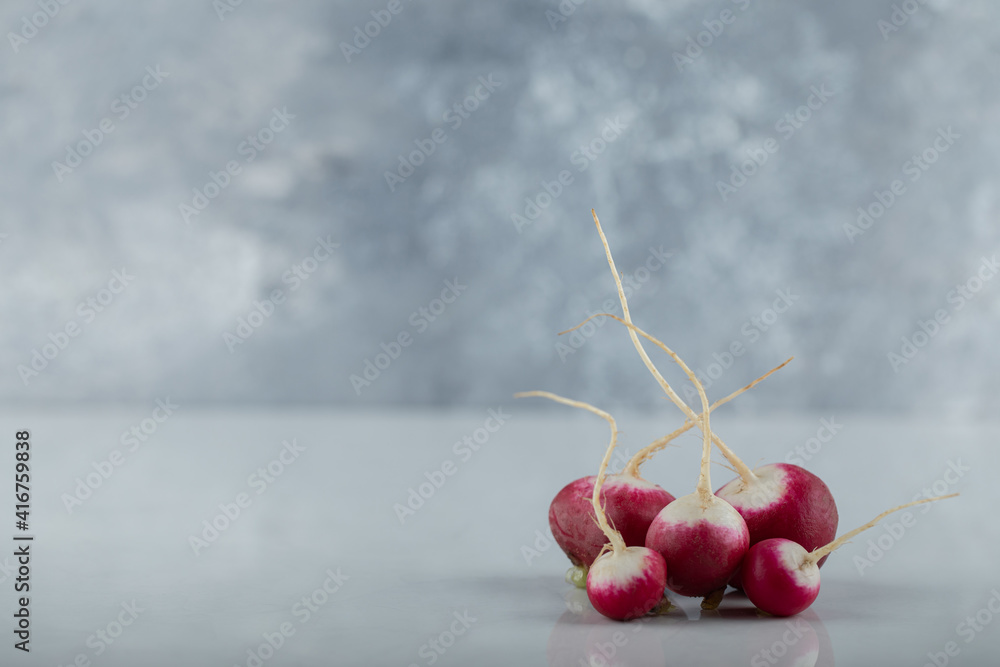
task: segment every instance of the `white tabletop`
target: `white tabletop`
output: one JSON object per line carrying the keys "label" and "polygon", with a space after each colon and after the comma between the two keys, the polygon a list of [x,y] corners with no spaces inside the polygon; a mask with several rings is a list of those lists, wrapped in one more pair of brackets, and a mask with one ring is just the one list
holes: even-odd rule
{"label": "white tabletop", "polygon": [[[806,466],[827,482],[839,503],[842,533],[937,484],[963,496],[915,511],[916,523],[897,538],[877,527],[835,553],[824,568],[822,592],[810,611],[789,620],[760,617],[743,597],[731,593],[717,612],[700,612],[696,600],[680,599],[677,611],[644,622],[614,623],[594,613],[583,594],[562,581],[568,561],[548,539],[547,504],[564,483],[595,471],[608,438],[606,423],[568,409],[543,413],[513,401],[501,409],[502,427],[487,434],[487,409],[450,413],[179,409],[133,450],[119,441],[122,433],[151,414],[152,407],[5,412],[0,418],[4,434],[30,428],[33,442],[32,652],[26,656],[12,649],[13,578],[0,571],[6,642],[2,664],[55,665],[257,665],[252,656],[269,637],[280,649],[263,648],[261,665],[911,665],[921,667],[933,653],[955,665],[994,665],[1000,652],[1000,622],[990,624],[1000,607],[996,470],[1000,469],[999,426],[842,414],[742,418],[724,413],[714,418],[715,431],[751,464],[781,460],[818,433],[822,417],[842,426],[828,443],[815,442]],[[700,442],[692,432],[648,464],[643,474],[678,496],[694,490]],[[662,417],[619,415],[622,446],[630,452],[679,424],[675,414]],[[402,523],[394,506],[442,467],[453,473]],[[65,499],[117,449],[119,464],[82,503],[68,512]],[[13,477],[13,445],[0,458],[0,480]],[[888,548],[863,569],[858,562],[880,540]],[[246,494],[237,519],[220,518],[220,503],[234,516],[239,494]],[[714,465],[713,486],[721,486],[733,473]],[[15,534],[12,498],[1,509],[11,514],[7,541]],[[279,457],[267,480],[254,473]],[[205,534],[204,521],[214,521],[225,530]],[[454,444],[479,437],[478,450]],[[207,539],[196,555],[191,536]]]}

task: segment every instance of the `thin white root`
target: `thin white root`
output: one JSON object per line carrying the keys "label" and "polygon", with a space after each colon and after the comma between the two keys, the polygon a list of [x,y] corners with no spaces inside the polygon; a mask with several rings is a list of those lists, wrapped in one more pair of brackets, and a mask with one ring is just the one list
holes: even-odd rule
{"label": "thin white root", "polygon": [[547,398],[556,402],[588,411],[604,419],[609,423],[611,430],[611,439],[599,469],[592,497],[592,503],[597,521],[602,530],[608,538],[615,552],[624,551],[626,545],[620,533],[609,524],[605,511],[600,502],[600,492],[604,482],[612,454],[617,442],[618,430],[614,418],[608,413],[587,403],[570,399],[545,391],[530,391],[515,393],[514,398],[533,397],[540,397]]}
{"label": "thin white root", "polygon": [[[696,387],[701,387],[700,383],[690,370],[673,351],[660,341],[635,325],[609,313],[599,313],[617,321],[628,327],[631,333],[637,333],[648,340],[668,354],[677,362],[689,377]],[[720,438],[709,430],[710,437],[726,458],[736,469],[739,476],[748,484],[757,478],[751,468],[744,463]],[[691,408],[681,401],[678,405],[690,420],[697,423],[701,423],[701,416],[695,414]]]}
{"label": "thin white root", "polygon": [[[630,327],[629,334],[633,344],[644,364],[670,399],[693,421],[698,422],[698,418],[691,409],[674,391],[660,373],[649,357],[638,338],[635,331]],[[592,214],[606,254],[607,260],[615,281],[623,311],[624,319],[616,318],[628,325],[632,325],[630,312],[619,273],[617,269],[607,240],[595,211],[592,208]],[[675,356],[671,350],[671,356]]]}
{"label": "thin white root", "polygon": [[725,463],[718,461],[713,461],[714,464],[724,468],[725,469],[730,471],[731,472],[736,473],[735,469],[726,463]]}
{"label": "thin white root", "polygon": [[645,365],[667,394],[693,422],[700,422],[703,433],[703,453],[697,490],[705,507],[712,497],[710,477],[710,463],[712,436],[710,425],[710,411],[708,399],[703,387],[697,377],[675,353],[664,345],[660,345],[686,373],[698,391],[702,404],[702,413],[699,419],[691,409],[673,390],[660,373],[647,354],[633,329],[630,313],[620,277],[615,265],[609,244],[594,209],[592,214],[606,253],[607,259],[615,280],[623,310],[624,322],[629,325],[629,334],[637,351]]}
{"label": "thin white root", "polygon": [[[635,477],[640,477],[639,468],[656,453],[667,446],[668,444],[694,427],[696,423],[687,420],[683,426],[668,435],[658,439],[638,452],[629,462],[623,471]],[[752,388],[766,378],[789,363],[794,358],[790,358],[745,386],[716,401],[709,407],[713,410]],[[730,468],[734,473],[739,474],[735,468]]]}
{"label": "thin white root", "polygon": [[864,525],[843,535],[827,545],[817,548],[808,554],[805,559],[805,563],[809,564],[815,563],[825,556],[835,550],[860,533],[873,527],[882,519],[895,512],[917,505],[958,496],[959,494],[951,494],[918,500],[895,507],[880,514],[876,518]]}

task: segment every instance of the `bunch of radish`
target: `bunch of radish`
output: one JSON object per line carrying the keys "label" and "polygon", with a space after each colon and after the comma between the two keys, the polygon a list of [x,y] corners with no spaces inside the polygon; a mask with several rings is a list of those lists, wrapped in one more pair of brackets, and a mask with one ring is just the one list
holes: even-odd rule
{"label": "bunch of radish", "polygon": [[[728,584],[744,590],[752,603],[764,612],[780,616],[794,615],[808,608],[819,592],[819,568],[835,549],[888,514],[913,505],[949,497],[928,498],[889,510],[867,524],[837,539],[838,511],[828,486],[814,474],[794,464],[776,463],[750,469],[710,428],[710,411],[749,389],[792,360],[788,360],[741,389],[710,405],[701,381],[671,348],[633,324],[624,290],[607,240],[595,212],[593,216],[620,297],[623,317],[602,313],[591,317],[611,317],[624,325],[641,360],[669,399],[681,410],[687,419],[681,427],[638,452],[618,474],[607,474],[608,465],[617,441],[618,430],[613,416],[591,405],[541,391],[518,393],[517,397],[539,396],[585,410],[604,418],[611,426],[612,438],[596,475],[577,479],[560,490],[549,507],[549,521],[554,539],[573,563],[566,580],[585,589],[594,608],[611,619],[628,620],[670,607],[664,591],[703,599],[702,607],[710,610],[719,604]],[[640,475],[640,466],[674,439],[696,426],[702,431],[702,458],[695,492],[678,498]],[[640,337],[666,352],[696,387],[703,411],[699,415],[678,396],[647,355]],[[713,492],[710,478],[711,448],[714,443],[739,476]]]}

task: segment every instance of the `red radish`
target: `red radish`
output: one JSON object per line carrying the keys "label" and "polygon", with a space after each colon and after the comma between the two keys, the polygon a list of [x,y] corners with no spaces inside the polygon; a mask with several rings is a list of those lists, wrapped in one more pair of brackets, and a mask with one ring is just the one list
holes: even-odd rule
{"label": "red radish", "polygon": [[[596,476],[588,476],[569,483],[554,497],[549,509],[549,524],[555,541],[567,555],[574,566],[567,574],[567,581],[583,588],[587,570],[600,553],[607,542],[607,537],[595,521],[591,499],[595,486]],[[601,500],[609,519],[622,535],[626,546],[642,546],[650,523],[662,508],[674,500],[674,496],[657,485],[647,481],[627,468],[620,473],[608,475],[601,491]]]}
{"label": "red radish", "polygon": [[[811,550],[833,539],[838,525],[838,515],[836,505],[828,487],[816,476],[801,467],[784,463],[772,464],[752,470],[715,435],[711,433],[711,438],[739,474],[739,478],[728,483],[717,491],[717,496],[725,500],[739,512],[744,519],[750,532],[751,545],[768,538],[780,537],[792,540]],[[595,212],[591,211],[618,287],[624,319],[608,314],[602,314],[617,320],[629,327],[629,334],[644,363],[670,398],[685,414],[693,424],[702,420],[675,393],[650,360],[638,338],[637,333],[667,352],[691,379],[693,374],[680,358],[662,343],[639,329],[632,323],[627,303],[608,243]],[[739,574],[737,570],[731,583],[739,588]]]}
{"label": "red radish", "polygon": [[[762,540],[779,537],[791,540],[813,550],[835,538],[839,518],[835,502],[827,485],[814,474],[796,465],[783,463],[770,464],[751,470],[716,434],[711,434],[712,440],[736,470],[740,477],[719,488],[715,495],[731,504],[744,519],[750,532],[751,546]],[[637,332],[668,353],[692,379],[693,374],[680,358],[662,343],[634,325],[613,315],[606,315],[628,326],[631,333]],[[701,420],[678,396],[674,402],[687,414],[689,420]],[[659,442],[668,441],[691,427],[687,424]],[[730,583],[740,589],[740,574],[738,568]],[[673,391],[657,372],[655,376],[669,393]],[[825,558],[817,564],[821,567]]]}
{"label": "red radish", "polygon": [[791,616],[808,608],[817,597],[820,587],[819,561],[860,533],[875,526],[882,518],[894,512],[916,505],[957,496],[958,493],[910,502],[882,513],[870,522],[821,547],[808,551],[800,545],[788,539],[778,538],[764,540],[751,547],[743,564],[743,581],[745,592],[752,603],[761,610],[776,616]]}
{"label": "red radish", "polygon": [[[741,476],[716,490],[716,495],[731,504],[746,521],[750,534],[751,546],[765,539],[780,538],[790,539],[811,551],[835,538],[839,518],[835,502],[827,485],[814,474],[796,465],[783,463],[768,464],[752,470],[713,433],[713,440]],[[695,425],[688,420],[685,425],[656,443],[663,446]],[[741,589],[739,569],[729,583]],[[825,557],[816,564],[822,568]]]}
{"label": "red radish", "polygon": [[[812,550],[834,539],[839,519],[835,501],[827,485],[814,474],[796,465],[783,463],[768,464],[752,470],[713,432],[712,440],[740,475],[716,491],[716,495],[729,503],[743,516],[750,532],[751,545],[765,539],[780,537],[793,540]],[[701,418],[678,399],[674,401],[688,416],[688,421],[673,433],[658,440],[647,449],[661,448],[696,425],[692,418],[700,423]],[[661,342],[629,322],[609,313],[600,313],[593,316],[607,316],[620,322],[663,349],[690,375],[690,370],[678,356]],[[730,583],[740,589],[740,575],[738,569]],[[665,388],[670,388],[658,373],[653,373]],[[768,375],[788,363],[790,359],[768,373]],[[709,408],[713,409],[723,401],[718,401]],[[825,558],[818,562],[819,568],[825,563]]]}
{"label": "red radish", "polygon": [[656,552],[641,546],[627,546],[621,534],[611,527],[601,502],[601,492],[606,476],[606,471],[616,444],[618,431],[614,418],[609,414],[589,404],[564,398],[548,392],[522,392],[516,397],[541,396],[568,405],[587,410],[605,419],[611,427],[612,437],[599,469],[591,498],[592,508],[598,524],[608,541],[592,564],[587,574],[586,585],[588,597],[596,610],[602,614],[615,620],[627,620],[645,615],[662,601],[666,584],[667,568],[662,557]]}
{"label": "red radish", "polygon": [[[663,507],[674,500],[674,496],[642,478],[639,473],[640,466],[680,435],[696,425],[692,422],[688,423],[670,435],[655,441],[632,457],[621,473],[608,475],[602,488],[602,503],[611,522],[622,535],[627,546],[643,546],[649,525]],[[570,482],[554,497],[549,510],[549,524],[556,542],[575,565],[567,573],[567,581],[584,588],[587,569],[603,548],[607,538],[595,521],[590,500],[596,477],[590,476]],[[788,363],[788,360],[746,386],[715,402],[710,409],[714,409],[746,391]]]}
{"label": "red radish", "polygon": [[[646,537],[646,546],[663,555],[669,574],[666,586],[677,594],[688,596],[709,596],[723,589],[745,555],[749,544],[749,533],[745,522],[732,506],[712,494],[710,479],[711,434],[708,401],[701,383],[692,375],[698,389],[703,405],[701,426],[703,430],[703,448],[700,474],[696,492],[680,498],[663,508],[651,524]],[[707,604],[717,606],[718,600]]]}
{"label": "red radish", "polygon": [[[737,467],[740,477],[727,483],[716,492],[718,496],[728,501],[746,520],[751,536],[751,545],[773,538],[789,539],[809,550],[819,547],[835,537],[839,519],[837,508],[830,489],[819,477],[799,466],[785,463],[773,463],[751,470],[733,454],[729,460],[735,467],[738,460],[743,467]],[[741,576],[738,572],[731,583],[739,589]],[[817,561],[817,567],[822,567],[825,557]]]}

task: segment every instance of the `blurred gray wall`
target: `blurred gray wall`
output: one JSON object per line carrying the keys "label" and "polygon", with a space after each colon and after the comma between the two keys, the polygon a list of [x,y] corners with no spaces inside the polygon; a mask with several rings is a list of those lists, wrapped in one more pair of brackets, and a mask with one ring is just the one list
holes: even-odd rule
{"label": "blurred gray wall", "polygon": [[[992,280],[999,245],[1000,5],[986,0],[778,2],[760,0],[580,2],[285,2],[249,0],[70,3],[18,0],[2,4],[0,23],[8,34],[0,53],[2,177],[0,181],[0,320],[0,393],[6,401],[150,401],[405,405],[487,404],[508,401],[512,391],[542,387],[608,406],[660,406],[663,400],[616,322],[586,330],[588,336],[556,337],[615,295],[589,210],[598,209],[622,272],[634,282],[633,316],[711,380],[709,395],[720,397],[793,354],[793,364],[737,402],[741,409],[852,408],[988,416],[999,406],[1000,280]],[[657,355],[672,381],[682,377]]]}

